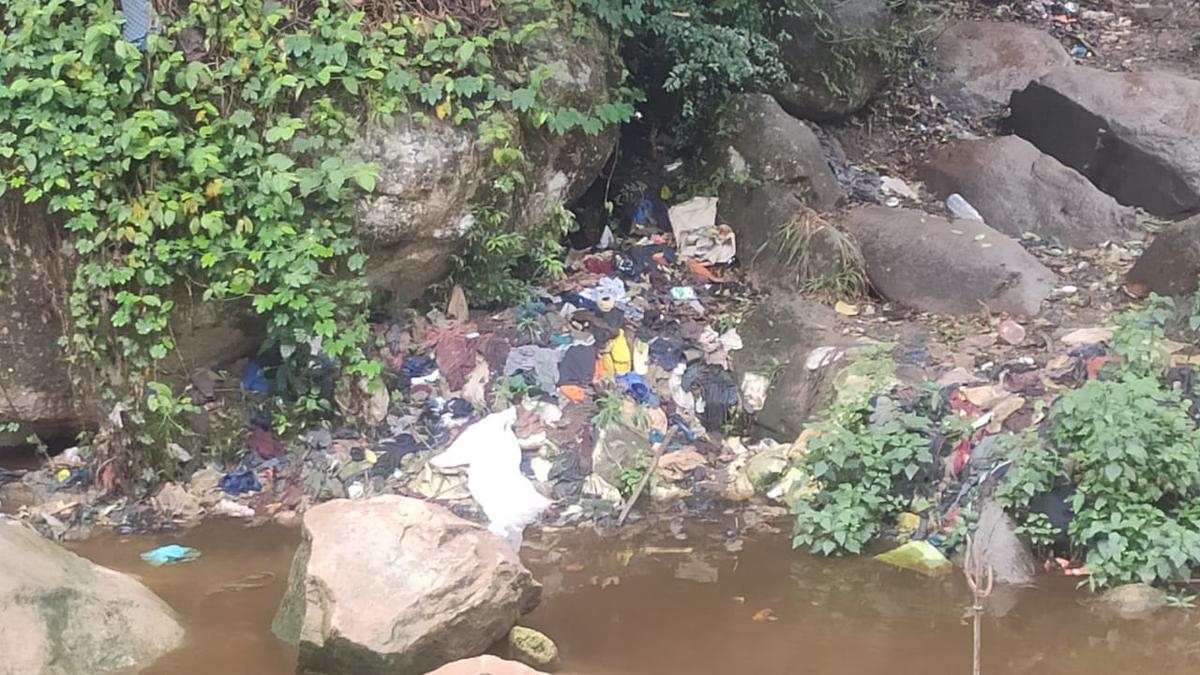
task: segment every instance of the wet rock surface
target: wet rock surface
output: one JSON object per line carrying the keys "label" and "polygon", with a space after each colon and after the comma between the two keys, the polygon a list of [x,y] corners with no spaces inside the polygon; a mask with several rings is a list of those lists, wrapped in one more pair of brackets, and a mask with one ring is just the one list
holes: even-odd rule
{"label": "wet rock surface", "polygon": [[1170,227],[1157,234],[1150,245],[1128,273],[1126,280],[1129,288],[1135,295],[1144,296],[1151,292],[1171,296],[1185,295],[1196,291],[1200,278],[1200,217],[1195,217]]}
{"label": "wet rock surface", "polygon": [[922,311],[952,315],[978,312],[986,307],[992,311],[1034,316],[1052,291],[1055,275],[1013,240],[978,221],[950,220],[915,211],[882,207],[861,207],[851,211],[847,218],[848,228],[860,243],[872,286],[886,298]]}
{"label": "wet rock surface", "polygon": [[928,58],[939,74],[931,90],[948,105],[971,115],[985,115],[1007,106],[1011,93],[1023,89],[1030,82],[1055,67],[1071,65],[1071,58],[1058,40],[1042,29],[1005,22],[960,20],[953,23],[933,41]]}
{"label": "wet rock surface", "polygon": [[1136,583],[1116,587],[1103,592],[1094,602],[1093,607],[1103,613],[1123,619],[1145,619],[1167,605],[1167,594],[1163,591],[1146,584]]}
{"label": "wet rock surface", "polygon": [[170,607],[132,577],[92,564],[17,523],[0,522],[0,623],[0,669],[7,673],[40,673],[44,675],[87,675],[115,672],[127,672],[143,667],[180,644],[185,634]]}
{"label": "wet rock surface", "polygon": [[1057,244],[1085,248],[1111,240],[1123,240],[1130,237],[1135,218],[1133,209],[1122,206],[1079,174],[1020,137],[1004,136],[988,139],[957,141],[938,148],[918,175],[932,192],[943,199],[955,193],[962,195],[983,217],[988,225],[1014,239],[1030,233]]}
{"label": "wet rock surface", "polygon": [[995,580],[1000,583],[1014,585],[1026,585],[1034,582],[1036,570],[1032,555],[1025,544],[1016,534],[1016,525],[999,504],[989,500],[982,508],[974,535],[974,554],[978,556],[978,561],[993,571]]}
{"label": "wet rock surface", "polygon": [[1194,142],[1200,134],[1200,82],[1165,72],[1112,73],[1085,67],[1072,66],[1051,71],[1011,97],[1012,125],[1015,132],[1068,166],[1074,168],[1122,204],[1142,207],[1156,216],[1179,219],[1200,211],[1200,146]]}
{"label": "wet rock surface", "polygon": [[540,587],[506,543],[479,526],[457,518],[444,508],[418,500],[386,495],[364,502],[332,501],[307,511],[304,520],[304,540],[293,564],[289,587],[272,628],[284,641],[300,646],[300,667],[315,673],[362,673],[425,672],[450,661],[478,655],[507,634],[519,617],[535,607],[540,596]]}

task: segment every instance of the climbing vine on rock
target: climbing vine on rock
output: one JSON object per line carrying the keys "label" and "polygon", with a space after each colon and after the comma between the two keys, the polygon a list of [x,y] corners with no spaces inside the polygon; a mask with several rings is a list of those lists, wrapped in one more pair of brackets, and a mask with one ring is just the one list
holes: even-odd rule
{"label": "climbing vine on rock", "polygon": [[226,312],[255,312],[267,320],[269,343],[301,364],[318,355],[340,364],[346,373],[370,378],[379,367],[363,357],[368,293],[363,275],[366,258],[354,234],[354,207],[361,193],[374,190],[377,168],[354,159],[348,148],[361,121],[404,116],[475,126],[500,167],[496,194],[510,193],[521,180],[521,151],[510,144],[514,123],[562,133],[577,129],[593,134],[632,115],[630,104],[618,100],[592,112],[549,105],[539,93],[547,71],[503,62],[523,40],[560,20],[549,0],[498,2],[487,17],[428,11],[427,3],[268,2],[257,0],[157,3],[159,30],[132,37],[117,4],[79,0],[5,0],[0,23],[0,193],[43,207],[60,223],[79,257],[69,299],[72,358],[95,365],[98,417],[111,420],[110,452],[162,443],[148,429],[184,430],[178,425],[150,423],[147,416],[176,414],[187,405],[166,384],[182,300],[198,297]]}

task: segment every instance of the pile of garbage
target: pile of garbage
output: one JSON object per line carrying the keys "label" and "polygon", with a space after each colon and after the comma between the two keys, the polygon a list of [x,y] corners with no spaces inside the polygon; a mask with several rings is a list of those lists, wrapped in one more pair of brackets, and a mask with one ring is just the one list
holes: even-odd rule
{"label": "pile of garbage", "polygon": [[[109,501],[94,480],[71,469],[63,481],[45,471],[30,473],[20,483],[46,482],[44,493],[24,510],[27,517],[60,538],[71,525],[55,526],[67,511],[78,525],[103,523],[123,531],[161,530],[194,524],[206,515],[243,517],[258,525],[272,520],[292,525],[309,505],[332,499],[397,494],[448,503],[462,516],[483,514],[498,534],[517,543],[522,529],[553,504],[559,525],[589,519],[612,520],[643,491],[649,499],[689,498],[696,509],[723,499],[747,499],[756,493],[747,466],[757,451],[773,450],[771,465],[780,470],[782,448],[767,441],[748,449],[739,439],[765,401],[770,382],[764,374],[732,372],[730,353],[744,348],[735,324],[755,300],[731,268],[737,247],[731,229],[717,223],[717,199],[697,198],[669,209],[670,223],[656,221],[667,211],[649,203],[636,211],[629,236],[618,241],[609,230],[593,250],[571,253],[564,277],[520,305],[494,313],[469,311],[463,291],[455,289],[447,306],[404,321],[375,327],[383,375],[374,386],[325,382],[351,427],[313,429],[295,439],[278,436],[267,415],[251,415],[245,448],[236,464],[195,467],[188,480],[164,484],[149,501]],[[263,360],[252,358],[241,369],[241,389],[249,398],[270,396],[276,384]]]}

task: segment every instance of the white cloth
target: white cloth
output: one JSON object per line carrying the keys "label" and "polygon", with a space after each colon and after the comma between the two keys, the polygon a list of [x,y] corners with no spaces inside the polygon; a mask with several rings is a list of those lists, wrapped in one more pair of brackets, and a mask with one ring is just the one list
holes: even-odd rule
{"label": "white cloth", "polygon": [[464,430],[445,452],[431,459],[432,466],[443,468],[468,466],[467,488],[489,520],[489,530],[508,541],[515,550],[519,550],[524,528],[535,520],[551,504],[520,471],[521,449],[513,428],[516,421],[516,408],[492,414]]}

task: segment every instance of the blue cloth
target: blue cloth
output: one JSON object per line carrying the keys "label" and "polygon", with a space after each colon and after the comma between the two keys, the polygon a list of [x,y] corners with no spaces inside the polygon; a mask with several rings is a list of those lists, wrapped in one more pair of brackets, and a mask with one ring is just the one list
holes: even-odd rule
{"label": "blue cloth", "polygon": [[431,374],[437,367],[434,359],[420,356],[409,356],[405,358],[400,372],[411,379],[424,377]]}
{"label": "blue cloth", "polygon": [[149,0],[121,0],[121,9],[126,18],[122,31],[124,38],[136,46],[139,50],[144,51],[152,20]]}
{"label": "blue cloth", "polygon": [[594,301],[577,293],[571,292],[565,292],[559,295],[562,302],[570,304],[579,309],[595,311],[599,309]]}
{"label": "blue cloth", "polygon": [[155,567],[166,565],[193,561],[201,557],[201,552],[194,548],[172,544],[163,546],[141,554],[141,559]]}
{"label": "blue cloth", "polygon": [[249,358],[246,363],[241,376],[241,385],[244,390],[252,393],[261,394],[265,394],[269,393],[270,383],[264,375],[261,363],[256,358]]}
{"label": "blue cloth", "polygon": [[241,468],[222,477],[219,482],[219,488],[226,493],[232,495],[239,495],[244,493],[260,491],[262,488],[261,484],[254,473],[248,469]]}
{"label": "blue cloth", "polygon": [[660,401],[658,397],[637,373],[631,372],[617,376],[613,379],[624,386],[623,393],[633,398],[636,402],[654,407],[660,405]]}

